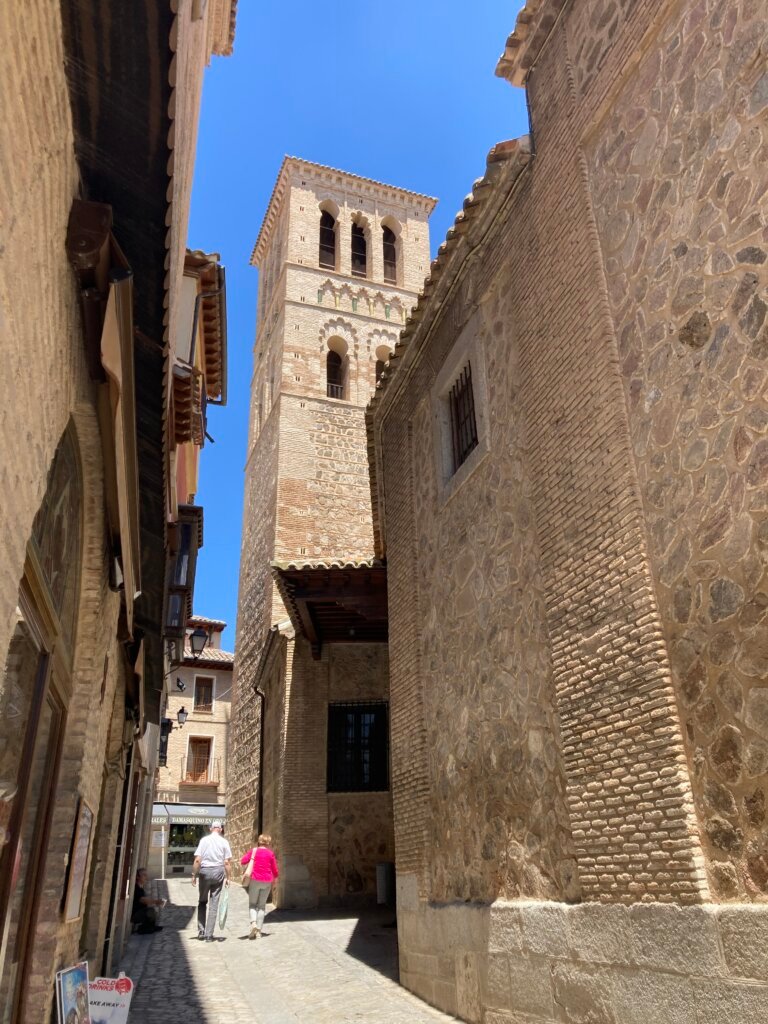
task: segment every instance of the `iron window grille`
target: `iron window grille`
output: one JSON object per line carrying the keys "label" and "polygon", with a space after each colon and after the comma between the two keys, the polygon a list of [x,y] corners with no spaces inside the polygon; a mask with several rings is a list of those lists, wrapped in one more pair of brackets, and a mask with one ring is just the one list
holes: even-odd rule
{"label": "iron window grille", "polygon": [[326,211],[321,214],[320,228],[319,251],[319,263],[320,267],[334,270],[336,259],[335,248],[336,250],[335,221],[332,215]]}
{"label": "iron window grille", "polygon": [[327,791],[334,792],[387,791],[389,787],[389,739],[388,706],[386,701],[364,703],[360,702],[329,704],[328,729]]}
{"label": "iron window grille", "polygon": [[471,371],[471,363],[468,362],[459,375],[448,395],[451,423],[453,462],[453,469],[455,473],[478,444],[478,439]]}

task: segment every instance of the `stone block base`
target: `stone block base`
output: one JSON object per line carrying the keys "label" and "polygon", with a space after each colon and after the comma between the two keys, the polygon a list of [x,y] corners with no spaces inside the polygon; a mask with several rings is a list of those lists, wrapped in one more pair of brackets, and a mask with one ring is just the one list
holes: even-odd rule
{"label": "stone block base", "polygon": [[308,868],[304,863],[301,857],[293,855],[286,855],[283,859],[281,866],[276,895],[276,906],[282,909],[297,910],[312,909],[318,907],[318,896]]}
{"label": "stone block base", "polygon": [[466,1021],[487,1024],[679,1024],[764,1024],[768,1019],[768,905],[724,904],[681,907],[668,904],[605,905],[597,904],[568,905],[541,901],[497,902],[489,906],[468,904],[433,905],[414,899],[415,881],[398,877],[398,919],[401,983],[431,1004]]}

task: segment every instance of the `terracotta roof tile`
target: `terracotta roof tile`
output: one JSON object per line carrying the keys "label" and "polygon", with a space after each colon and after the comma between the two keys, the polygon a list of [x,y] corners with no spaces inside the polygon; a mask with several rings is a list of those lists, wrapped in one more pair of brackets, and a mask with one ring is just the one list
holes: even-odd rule
{"label": "terracotta roof tile", "polygon": [[524,86],[527,74],[535,62],[541,49],[557,21],[566,0],[527,0],[517,17],[515,28],[506,41],[505,50],[498,62],[495,75],[506,79],[513,85]]}

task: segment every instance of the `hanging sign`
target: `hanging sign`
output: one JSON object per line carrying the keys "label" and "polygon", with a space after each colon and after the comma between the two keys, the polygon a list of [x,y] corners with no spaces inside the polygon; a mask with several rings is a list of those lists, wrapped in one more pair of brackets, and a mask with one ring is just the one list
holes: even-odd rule
{"label": "hanging sign", "polygon": [[130,1005],[134,987],[132,981],[121,973],[118,978],[97,978],[89,984],[89,992],[91,1024],[127,1024]]}

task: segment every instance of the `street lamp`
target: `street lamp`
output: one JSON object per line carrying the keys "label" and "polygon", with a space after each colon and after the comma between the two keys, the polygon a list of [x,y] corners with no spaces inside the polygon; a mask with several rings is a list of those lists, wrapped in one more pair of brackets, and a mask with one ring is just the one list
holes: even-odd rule
{"label": "street lamp", "polygon": [[190,633],[189,638],[190,646],[193,660],[197,660],[203,652],[208,641],[209,637],[208,632],[204,629],[199,627]]}
{"label": "street lamp", "polygon": [[188,717],[188,713],[186,709],[182,706],[177,713],[177,718],[178,724],[180,728],[184,725]]}

